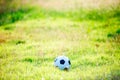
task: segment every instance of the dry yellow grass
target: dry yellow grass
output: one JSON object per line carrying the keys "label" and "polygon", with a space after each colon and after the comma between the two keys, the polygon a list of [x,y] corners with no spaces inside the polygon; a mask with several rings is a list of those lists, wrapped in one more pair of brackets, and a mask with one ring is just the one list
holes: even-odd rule
{"label": "dry yellow grass", "polygon": [[81,8],[93,8],[91,9],[95,8],[93,9],[100,8],[108,8],[110,6],[115,6],[119,4],[120,4],[120,0],[37,0],[33,2],[35,5],[39,5],[45,8],[51,9],[62,10],[69,10],[74,9],[78,8],[76,9]]}

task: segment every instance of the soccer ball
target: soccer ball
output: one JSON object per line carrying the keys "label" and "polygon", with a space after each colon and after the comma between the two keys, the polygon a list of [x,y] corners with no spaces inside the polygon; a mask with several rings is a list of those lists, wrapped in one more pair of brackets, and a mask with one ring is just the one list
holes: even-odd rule
{"label": "soccer ball", "polygon": [[55,67],[57,67],[62,70],[69,70],[69,69],[71,65],[71,63],[68,57],[64,56],[59,56],[55,59],[54,63]]}

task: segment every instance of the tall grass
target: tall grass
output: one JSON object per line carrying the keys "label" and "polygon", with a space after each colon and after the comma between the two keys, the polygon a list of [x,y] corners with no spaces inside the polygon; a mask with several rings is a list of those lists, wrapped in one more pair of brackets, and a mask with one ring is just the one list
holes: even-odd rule
{"label": "tall grass", "polygon": [[108,9],[92,9],[88,10],[84,9],[81,9],[74,11],[75,10],[71,11],[65,11],[61,12],[63,11],[50,10],[42,8],[37,8],[35,7],[26,9],[24,8],[19,9],[16,11],[11,11],[7,13],[1,14],[0,17],[1,21],[0,19],[0,25],[8,23],[12,23],[19,20],[29,19],[44,18],[66,18],[71,19],[76,21],[87,20],[96,20],[103,21],[108,20],[112,18],[117,18],[119,21],[120,17],[120,8],[119,6],[114,8]]}

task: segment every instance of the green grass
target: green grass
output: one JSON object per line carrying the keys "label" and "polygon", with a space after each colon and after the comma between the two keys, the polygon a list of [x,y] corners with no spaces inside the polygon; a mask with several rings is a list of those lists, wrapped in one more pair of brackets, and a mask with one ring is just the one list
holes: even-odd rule
{"label": "green grass", "polygon": [[[28,10],[28,12],[20,11],[18,9],[18,11],[14,13],[7,13],[1,16],[3,23],[1,21],[0,32],[0,80],[17,80],[54,80],[80,80],[78,79],[87,80],[119,80],[120,78],[120,42],[120,17],[119,12],[120,14],[119,8],[115,8],[110,10],[82,10],[82,9],[74,11],[64,11],[46,10],[42,8],[38,9],[39,8],[35,8]],[[54,64],[54,59],[60,55],[65,55],[69,57],[71,61],[72,64],[70,69],[68,72],[64,71],[62,71],[54,67],[53,62]],[[11,18],[10,19],[6,16],[11,16]],[[8,22],[6,22],[10,20],[12,21]]]}

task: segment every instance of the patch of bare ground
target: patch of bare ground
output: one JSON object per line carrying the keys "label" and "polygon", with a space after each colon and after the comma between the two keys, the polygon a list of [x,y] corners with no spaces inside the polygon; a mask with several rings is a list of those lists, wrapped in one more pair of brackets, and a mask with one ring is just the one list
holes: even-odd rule
{"label": "patch of bare ground", "polygon": [[9,37],[7,33],[1,33],[0,31],[0,44],[6,42]]}

